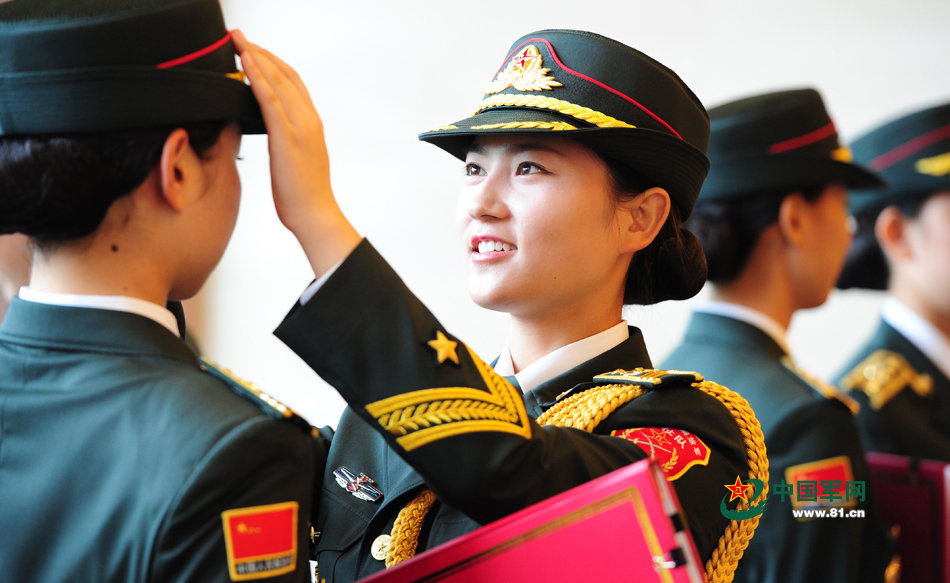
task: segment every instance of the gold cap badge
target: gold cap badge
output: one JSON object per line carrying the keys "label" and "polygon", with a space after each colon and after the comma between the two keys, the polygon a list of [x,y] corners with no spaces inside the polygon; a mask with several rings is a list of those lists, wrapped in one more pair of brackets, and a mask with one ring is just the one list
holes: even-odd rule
{"label": "gold cap badge", "polygon": [[551,69],[542,67],[542,56],[535,45],[529,45],[522,50],[519,50],[511,59],[508,64],[484,90],[485,94],[499,93],[510,86],[520,91],[533,91],[546,90],[563,85],[547,74]]}
{"label": "gold cap badge", "polygon": [[916,161],[915,166],[916,171],[922,174],[926,174],[931,176],[940,177],[950,174],[950,152],[928,158],[924,158]]}

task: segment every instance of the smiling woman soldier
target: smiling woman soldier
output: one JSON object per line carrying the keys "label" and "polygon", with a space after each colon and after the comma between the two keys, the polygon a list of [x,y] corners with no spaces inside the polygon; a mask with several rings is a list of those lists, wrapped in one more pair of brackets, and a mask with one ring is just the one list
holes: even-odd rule
{"label": "smiling woman soldier", "polygon": [[[550,30],[529,34],[513,44],[474,116],[420,136],[465,161],[458,220],[472,298],[479,304],[511,315],[508,343],[493,369],[445,330],[339,211],[331,190],[321,123],[299,78],[281,61],[238,37],[238,48],[267,123],[278,216],[299,240],[318,279],[276,332],[349,402],[333,439],[315,528],[323,533],[316,548],[321,580],[350,582],[535,502],[646,457],[647,439],[658,431],[669,431],[695,444],[658,455],[676,489],[712,580],[728,580],[757,521],[731,522],[719,512],[723,484],[750,478],[768,479],[758,422],[740,397],[693,374],[666,374],[637,370],[652,366],[640,331],[621,320],[621,306],[691,297],[703,284],[705,268],[698,242],[680,227],[681,218],[689,214],[707,169],[708,118],[698,99],[673,72],[642,53],[602,36],[578,31]],[[621,368],[636,370],[619,381],[594,377]],[[349,495],[354,478],[373,489]]]}

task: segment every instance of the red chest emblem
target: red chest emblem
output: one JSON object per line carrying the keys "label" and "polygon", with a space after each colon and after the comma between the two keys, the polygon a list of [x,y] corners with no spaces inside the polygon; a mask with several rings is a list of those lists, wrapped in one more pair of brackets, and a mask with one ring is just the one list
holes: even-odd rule
{"label": "red chest emblem", "polygon": [[659,463],[666,475],[668,480],[672,481],[678,479],[690,468],[695,465],[708,465],[710,450],[708,446],[692,433],[680,429],[670,428],[656,428],[648,427],[612,431],[611,435],[623,438],[633,442],[646,452],[652,459]]}

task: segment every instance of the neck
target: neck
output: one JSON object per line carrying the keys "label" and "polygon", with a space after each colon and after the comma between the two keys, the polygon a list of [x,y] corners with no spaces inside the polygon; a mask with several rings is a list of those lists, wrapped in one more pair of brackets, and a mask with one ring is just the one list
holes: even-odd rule
{"label": "neck", "polygon": [[508,345],[515,371],[519,371],[555,350],[603,331],[617,324],[622,320],[621,315],[622,301],[618,301],[615,306],[601,307],[596,310],[573,307],[546,314],[542,317],[528,317],[512,315],[508,338]]}
{"label": "neck", "polygon": [[135,249],[133,243],[98,232],[84,239],[60,245],[47,252],[35,252],[30,286],[40,291],[56,293],[88,295],[112,295],[139,298],[161,306],[165,306],[168,296],[168,286],[163,284],[161,266],[142,258],[146,257]]}
{"label": "neck", "polygon": [[769,317],[787,330],[793,315],[796,310],[789,285],[784,284],[784,278],[777,274],[771,274],[767,277],[746,268],[741,275],[736,279],[727,283],[713,285],[711,300],[735,304],[755,310]]}
{"label": "neck", "polygon": [[889,291],[898,300],[929,322],[940,331],[943,336],[950,339],[950,315],[928,300],[924,294],[918,292],[916,288],[900,278],[893,277]]}

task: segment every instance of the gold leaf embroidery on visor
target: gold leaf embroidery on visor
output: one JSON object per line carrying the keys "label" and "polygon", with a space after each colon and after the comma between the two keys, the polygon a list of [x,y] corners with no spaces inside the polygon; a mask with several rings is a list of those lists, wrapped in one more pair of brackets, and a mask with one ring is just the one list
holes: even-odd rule
{"label": "gold leaf embroidery on visor", "polygon": [[623,128],[635,128],[636,126],[611,117],[600,112],[562,100],[544,96],[534,95],[500,94],[489,97],[481,102],[473,115],[492,107],[525,107],[551,110],[580,120],[602,128],[614,127]]}

